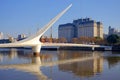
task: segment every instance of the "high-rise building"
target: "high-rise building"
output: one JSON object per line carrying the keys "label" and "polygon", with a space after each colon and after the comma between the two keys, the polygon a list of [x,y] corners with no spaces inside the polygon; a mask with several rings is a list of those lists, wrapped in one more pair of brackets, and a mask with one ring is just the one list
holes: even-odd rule
{"label": "high-rise building", "polygon": [[26,38],[26,35],[25,34],[21,34],[19,35],[18,36],[18,40],[22,40]]}
{"label": "high-rise building", "polygon": [[58,32],[58,37],[61,38],[66,38],[69,43],[73,37],[74,39],[75,35],[75,29],[74,31],[75,27],[72,23],[68,23],[66,24],[59,25]]}
{"label": "high-rise building", "polygon": [[4,33],[0,32],[0,39],[3,39],[3,34]]}
{"label": "high-rise building", "polygon": [[120,36],[120,31],[117,29],[113,28],[110,26],[109,25],[109,30],[108,35],[114,34],[118,34],[116,35]]}
{"label": "high-rise building", "polygon": [[103,26],[101,22],[97,22],[94,20],[89,19],[91,18],[84,18],[86,19],[82,19],[74,20],[73,23],[76,27],[77,25],[77,37],[99,37],[103,38]]}
{"label": "high-rise building", "polygon": [[91,18],[87,18],[83,19],[73,20],[73,23],[71,23],[59,25],[58,33],[58,37],[60,38],[63,37],[67,39],[69,43],[71,41],[73,37],[74,38],[77,37],[75,38],[83,37],[98,37],[103,38],[103,26],[101,22],[97,22],[94,20],[89,19]]}

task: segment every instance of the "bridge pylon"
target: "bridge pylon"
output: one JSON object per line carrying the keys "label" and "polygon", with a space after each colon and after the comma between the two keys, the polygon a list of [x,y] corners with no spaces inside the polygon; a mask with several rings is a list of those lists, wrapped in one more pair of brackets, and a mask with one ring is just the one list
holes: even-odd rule
{"label": "bridge pylon", "polygon": [[[54,24],[65,12],[67,12],[72,5],[71,3],[67,8],[64,9],[64,10],[51,20],[49,20],[51,21],[47,24],[35,34],[23,40],[12,43],[0,44],[0,47],[4,48],[3,47],[5,48],[6,46],[7,48],[10,47],[32,47],[33,52],[35,53],[40,53],[41,47],[43,43],[39,41],[40,37]],[[34,54],[36,55],[38,54]]]}
{"label": "bridge pylon", "polygon": [[32,49],[33,52],[35,56],[39,55],[39,54],[41,50],[41,45],[35,45],[37,46],[33,46]]}

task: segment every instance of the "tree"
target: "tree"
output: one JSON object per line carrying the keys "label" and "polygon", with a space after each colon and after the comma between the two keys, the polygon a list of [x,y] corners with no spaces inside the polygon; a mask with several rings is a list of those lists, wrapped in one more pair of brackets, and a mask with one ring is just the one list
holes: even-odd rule
{"label": "tree", "polygon": [[67,39],[63,37],[61,38],[60,38],[57,40],[61,43],[66,43],[67,41]]}
{"label": "tree", "polygon": [[110,35],[107,37],[107,42],[110,44],[114,44],[119,42],[120,41],[120,37],[118,35],[114,34]]}
{"label": "tree", "polygon": [[89,42],[89,38],[84,36],[81,36],[79,39],[79,43],[83,43],[84,44]]}
{"label": "tree", "polygon": [[78,40],[79,42],[78,38],[72,38],[72,43],[79,43]]}
{"label": "tree", "polygon": [[104,44],[104,39],[103,39],[100,37],[94,37],[95,41],[94,40],[95,44]]}
{"label": "tree", "polygon": [[58,39],[57,38],[53,38],[53,43],[58,43]]}

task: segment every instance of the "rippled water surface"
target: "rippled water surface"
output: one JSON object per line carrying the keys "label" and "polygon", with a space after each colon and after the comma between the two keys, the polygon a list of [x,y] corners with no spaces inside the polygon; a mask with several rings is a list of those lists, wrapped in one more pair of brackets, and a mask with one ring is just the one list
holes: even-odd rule
{"label": "rippled water surface", "polygon": [[40,55],[34,56],[31,50],[21,49],[16,49],[12,48],[14,49],[0,49],[0,80],[120,80],[120,52],[114,52],[106,51],[108,52],[104,52],[80,51],[73,51],[69,50],[63,51],[65,50],[53,51],[41,51]]}

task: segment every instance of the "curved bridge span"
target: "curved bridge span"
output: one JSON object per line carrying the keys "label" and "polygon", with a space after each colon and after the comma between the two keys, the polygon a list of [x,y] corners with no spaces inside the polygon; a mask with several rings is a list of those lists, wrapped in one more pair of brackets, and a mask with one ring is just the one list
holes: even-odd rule
{"label": "curved bridge span", "polygon": [[39,41],[39,40],[42,35],[56,22],[64,13],[68,11],[68,9],[73,5],[71,4],[60,13],[55,17],[47,24],[35,34],[23,40],[12,43],[2,44],[0,44],[0,47],[5,47],[3,48],[8,47],[32,47],[33,51],[34,52],[39,53],[40,51],[41,45],[44,44]]}
{"label": "curved bridge span", "polygon": [[67,8],[66,8],[60,13],[55,17],[47,24],[35,34],[23,40],[12,43],[2,44],[0,44],[0,48],[4,48],[8,47],[6,48],[11,47],[32,47],[33,52],[38,53],[40,53],[41,46],[70,46],[81,47],[79,46],[86,47],[92,47],[94,50],[94,47],[102,47],[106,48],[107,46],[93,45],[79,44],[64,43],[43,43],[39,41],[41,40],[39,40],[42,35],[57,21],[65,12],[67,12],[72,5],[71,3]]}

